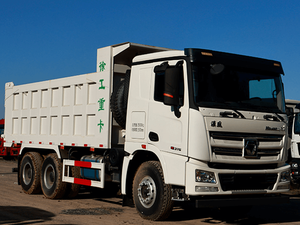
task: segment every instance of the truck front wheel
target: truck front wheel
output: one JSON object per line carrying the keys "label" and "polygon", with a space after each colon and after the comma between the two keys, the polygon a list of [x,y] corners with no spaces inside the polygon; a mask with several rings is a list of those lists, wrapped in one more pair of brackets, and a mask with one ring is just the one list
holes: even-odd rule
{"label": "truck front wheel", "polygon": [[39,193],[41,192],[40,177],[40,173],[42,165],[42,158],[40,154],[36,152],[27,152],[22,159],[20,166],[20,172],[19,177],[20,175],[20,181],[22,188],[23,192],[27,194],[34,194]]}
{"label": "truck front wheel", "polygon": [[156,161],[149,161],[142,164],[138,169],[134,178],[133,185],[133,197],[135,206],[140,216],[145,219],[154,220],[162,220],[167,218],[170,214],[172,210],[173,204],[171,197],[171,186],[164,183],[163,171],[160,163]]}
{"label": "truck front wheel", "polygon": [[42,168],[41,181],[41,185],[44,196],[49,199],[56,199],[61,198],[64,196],[66,189],[66,183],[62,182],[62,164],[60,160],[55,153],[50,153],[45,159]]}

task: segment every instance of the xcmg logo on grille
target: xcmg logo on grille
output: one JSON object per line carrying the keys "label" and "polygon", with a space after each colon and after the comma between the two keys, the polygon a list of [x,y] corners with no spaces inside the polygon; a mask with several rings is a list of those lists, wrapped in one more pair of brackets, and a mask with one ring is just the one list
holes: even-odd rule
{"label": "xcmg logo on grille", "polygon": [[257,151],[258,153],[258,141],[255,139],[244,139],[244,141],[243,156],[246,158],[258,158]]}

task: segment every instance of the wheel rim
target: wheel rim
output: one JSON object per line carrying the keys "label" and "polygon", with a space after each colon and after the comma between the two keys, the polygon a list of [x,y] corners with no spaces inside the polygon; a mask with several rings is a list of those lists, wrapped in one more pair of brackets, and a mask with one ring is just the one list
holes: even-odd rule
{"label": "wheel rim", "polygon": [[54,167],[50,164],[46,166],[44,174],[44,183],[47,189],[51,189],[54,184],[55,178],[55,171]]}
{"label": "wheel rim", "polygon": [[24,166],[22,177],[23,177],[23,182],[26,184],[24,185],[29,185],[32,179],[32,174],[33,172],[31,164],[28,161]]}
{"label": "wheel rim", "polygon": [[138,197],[140,202],[145,208],[149,208],[154,204],[157,192],[155,183],[153,179],[151,177],[147,176],[143,178],[139,184],[137,191],[138,191]]}

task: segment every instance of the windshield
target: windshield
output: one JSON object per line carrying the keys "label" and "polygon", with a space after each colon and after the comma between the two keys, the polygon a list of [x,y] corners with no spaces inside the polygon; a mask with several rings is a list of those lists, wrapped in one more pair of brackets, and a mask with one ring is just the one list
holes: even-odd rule
{"label": "windshield", "polygon": [[261,72],[258,71],[219,64],[212,65],[208,63],[194,63],[192,66],[195,103],[199,106],[206,107],[238,109],[243,110],[280,113],[285,112],[285,105],[282,84],[280,74]]}

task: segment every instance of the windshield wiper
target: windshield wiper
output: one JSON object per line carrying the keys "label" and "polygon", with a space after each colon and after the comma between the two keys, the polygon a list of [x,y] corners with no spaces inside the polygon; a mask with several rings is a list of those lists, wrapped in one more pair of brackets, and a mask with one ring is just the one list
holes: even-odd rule
{"label": "windshield wiper", "polygon": [[279,119],[283,122],[285,122],[284,118],[277,113],[275,113]]}
{"label": "windshield wiper", "polygon": [[280,121],[284,122],[284,118],[279,115],[276,113],[275,112],[276,116],[271,115],[267,114],[263,116],[264,119],[268,120],[272,119],[270,120],[276,121]]}
{"label": "windshield wiper", "polygon": [[227,111],[220,112],[220,116],[225,117],[233,116],[231,117],[236,118],[242,117],[240,118],[245,118],[243,114],[236,110],[233,109],[231,109],[235,112]]}
{"label": "windshield wiper", "polygon": [[241,118],[245,119],[245,117],[242,113],[235,109],[232,109],[232,105],[232,104],[228,102],[224,102],[224,104],[228,105],[226,106],[231,106],[229,109],[235,112],[227,111],[220,112],[220,116],[225,117],[233,116],[231,117],[236,118],[242,117]]}

